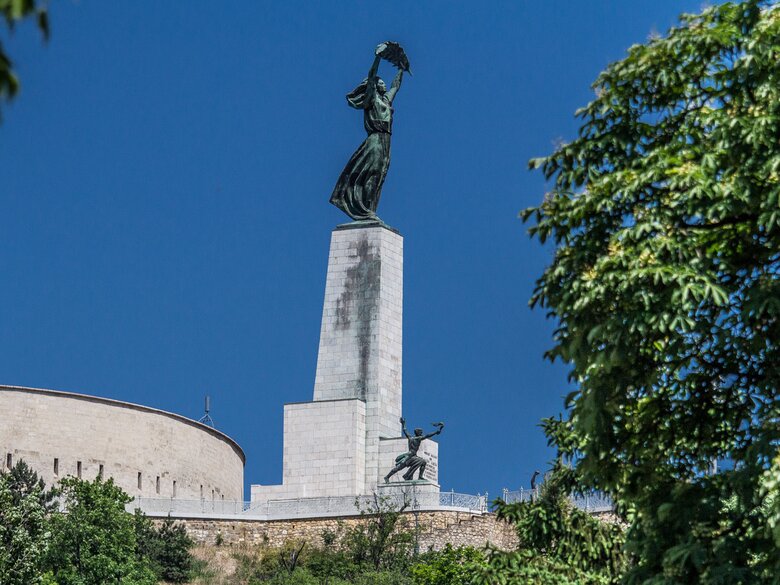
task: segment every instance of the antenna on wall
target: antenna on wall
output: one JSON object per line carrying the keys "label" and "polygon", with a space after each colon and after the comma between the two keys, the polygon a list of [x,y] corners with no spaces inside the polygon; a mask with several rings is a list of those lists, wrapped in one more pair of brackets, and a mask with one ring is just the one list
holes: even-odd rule
{"label": "antenna on wall", "polygon": [[212,427],[213,429],[215,426],[214,422],[210,414],[210,396],[206,394],[205,398],[204,411],[205,409],[204,415],[200,418],[198,422]]}

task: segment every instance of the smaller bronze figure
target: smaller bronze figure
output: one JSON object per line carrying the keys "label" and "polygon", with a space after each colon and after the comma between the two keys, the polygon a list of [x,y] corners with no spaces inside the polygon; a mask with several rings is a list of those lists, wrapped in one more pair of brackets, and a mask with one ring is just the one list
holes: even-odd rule
{"label": "smaller bronze figure", "polygon": [[425,459],[417,455],[420,446],[423,441],[441,433],[445,424],[441,422],[433,424],[438,430],[427,435],[423,435],[423,430],[419,428],[414,429],[414,435],[410,436],[407,431],[404,418],[400,418],[403,435],[408,439],[408,451],[398,456],[395,461],[396,465],[384,478],[385,483],[389,482],[390,477],[403,469],[408,468],[408,470],[403,476],[403,480],[412,480],[414,475],[415,471],[419,469],[418,479],[422,479],[427,463]]}

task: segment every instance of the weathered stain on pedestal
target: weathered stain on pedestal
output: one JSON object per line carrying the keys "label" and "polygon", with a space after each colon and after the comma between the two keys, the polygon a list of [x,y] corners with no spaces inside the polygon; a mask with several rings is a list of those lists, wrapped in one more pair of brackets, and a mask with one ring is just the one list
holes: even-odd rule
{"label": "weathered stain on pedestal", "polygon": [[359,350],[359,365],[355,391],[357,396],[365,401],[368,379],[372,340],[371,323],[376,319],[380,291],[381,257],[376,249],[372,247],[366,235],[362,234],[362,238],[349,244],[357,253],[357,264],[347,269],[344,288],[336,302],[336,330],[344,332],[354,326]]}

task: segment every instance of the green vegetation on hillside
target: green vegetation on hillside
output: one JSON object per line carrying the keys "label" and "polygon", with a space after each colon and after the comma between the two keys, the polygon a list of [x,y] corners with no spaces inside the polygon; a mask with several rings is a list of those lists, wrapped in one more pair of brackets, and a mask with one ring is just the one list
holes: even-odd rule
{"label": "green vegetation on hillside", "polygon": [[127,512],[124,507],[131,499],[109,479],[98,477],[91,482],[71,477],[64,478],[54,490],[46,490],[44,483],[22,460],[8,472],[0,472],[0,583],[6,585],[153,585],[164,579],[169,582],[182,583],[190,579],[192,560],[189,551],[192,543],[181,526],[167,520],[157,529],[140,513],[134,515]]}
{"label": "green vegetation on hillside", "polygon": [[[279,585],[488,585],[533,583],[537,585],[603,585],[618,582],[628,561],[622,551],[623,531],[619,524],[603,522],[573,507],[567,499],[573,488],[573,472],[563,468],[551,472],[534,501],[508,505],[499,502],[499,516],[516,527],[520,545],[517,551],[502,551],[492,548],[456,547],[448,545],[441,551],[414,552],[415,532],[401,512],[380,505],[364,515],[364,525],[324,532],[316,542],[289,541],[282,550],[267,546],[239,547],[225,552],[236,567],[232,570],[218,569],[226,561],[223,553],[221,564],[215,553],[220,547],[208,551],[209,561],[200,565],[201,576],[194,582],[200,585],[260,585],[264,583]],[[376,538],[381,532],[376,527],[393,524],[393,538]],[[365,553],[369,548],[377,552],[378,563]]]}
{"label": "green vegetation on hillside", "polygon": [[559,466],[548,474],[536,497],[529,501],[510,504],[499,502],[498,516],[514,524],[519,538],[518,551],[507,552],[494,549],[489,550],[488,563],[474,584],[483,585],[533,583],[543,585],[604,585],[620,582],[629,562],[623,551],[624,533],[621,525],[615,522],[604,522],[573,506],[568,498],[577,488],[575,476],[571,469]]}
{"label": "green vegetation on hillside", "polygon": [[499,516],[516,526],[521,548],[516,552],[447,546],[441,551],[417,552],[419,535],[408,516],[379,497],[361,513],[363,521],[350,527],[339,525],[336,530],[323,532],[315,542],[291,540],[282,547],[224,547],[220,539],[211,549],[212,562],[216,551],[228,553],[230,571],[202,558],[197,560],[189,553],[193,543],[182,526],[167,518],[157,527],[141,513],[129,514],[124,507],[131,499],[109,479],[98,477],[91,482],[67,476],[52,492],[22,460],[9,472],[0,472],[0,582],[4,585],[152,585],[159,582],[210,585],[347,585],[481,585],[522,582],[532,576],[535,583],[608,583],[624,563],[619,547],[623,534],[618,526],[601,522],[571,507],[567,499],[574,475],[563,469],[551,474],[544,483],[539,498],[529,503],[499,506]]}

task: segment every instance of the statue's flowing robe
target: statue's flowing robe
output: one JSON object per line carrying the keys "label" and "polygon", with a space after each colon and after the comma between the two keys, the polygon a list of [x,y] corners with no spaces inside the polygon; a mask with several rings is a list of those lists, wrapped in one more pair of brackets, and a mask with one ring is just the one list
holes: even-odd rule
{"label": "statue's flowing robe", "polygon": [[364,80],[357,88],[347,95],[349,105],[364,112],[364,126],[368,136],[352,156],[342,172],[329,201],[341,209],[355,220],[366,220],[377,219],[376,213],[384,181],[389,167],[390,157],[390,141],[393,109],[390,100],[379,92],[368,90],[368,81]]}

